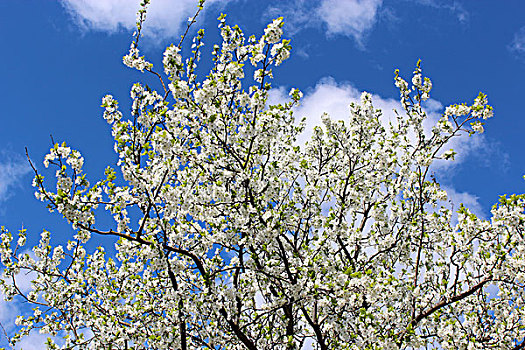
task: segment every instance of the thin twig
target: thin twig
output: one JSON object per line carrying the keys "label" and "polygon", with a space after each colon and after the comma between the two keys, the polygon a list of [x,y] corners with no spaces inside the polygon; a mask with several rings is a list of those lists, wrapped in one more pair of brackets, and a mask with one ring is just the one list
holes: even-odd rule
{"label": "thin twig", "polygon": [[190,28],[196,21],[197,16],[198,16],[203,9],[203,5],[205,1],[201,1],[199,4],[198,9],[194,16],[193,16],[191,22],[190,20],[185,31],[183,35],[182,35],[178,45],[177,46],[180,50],[182,45],[182,44],[188,33]]}
{"label": "thin twig", "polygon": [[0,327],[4,336],[6,339],[9,346],[11,350],[15,350],[14,349],[11,344],[11,341],[6,331],[1,322],[0,323]]}

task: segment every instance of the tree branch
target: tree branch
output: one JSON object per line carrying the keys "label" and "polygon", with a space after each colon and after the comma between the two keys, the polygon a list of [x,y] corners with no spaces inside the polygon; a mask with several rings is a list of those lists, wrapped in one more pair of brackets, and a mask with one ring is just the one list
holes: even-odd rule
{"label": "tree branch", "polygon": [[257,348],[253,341],[248,338],[242,331],[238,324],[237,324],[228,318],[228,315],[224,307],[221,307],[219,311],[219,312],[224,318],[235,334],[242,343],[250,350],[257,350]]}

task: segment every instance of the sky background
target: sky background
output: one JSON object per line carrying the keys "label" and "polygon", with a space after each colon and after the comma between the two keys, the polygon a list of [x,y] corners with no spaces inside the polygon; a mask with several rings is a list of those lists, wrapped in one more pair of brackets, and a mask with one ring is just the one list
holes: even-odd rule
{"label": "sky background", "polygon": [[[447,105],[464,102],[471,103],[480,91],[488,94],[489,103],[494,107],[495,117],[487,121],[484,134],[455,141],[457,160],[435,169],[437,178],[445,187],[457,207],[462,201],[484,218],[490,218],[490,208],[503,193],[524,193],[525,103],[525,2],[521,0],[490,1],[486,0],[292,0],[288,1],[244,0],[216,0],[208,2],[194,29],[206,28],[205,42],[209,50],[218,39],[217,18],[221,12],[227,13],[228,24],[238,24],[246,34],[260,36],[266,24],[276,17],[284,16],[284,37],[290,38],[293,49],[290,59],[274,71],[272,100],[280,101],[293,86],[301,89],[305,95],[302,105],[297,111],[298,119],[306,115],[308,128],[319,123],[321,112],[329,112],[334,119],[345,119],[349,103],[357,99],[363,90],[374,94],[375,105],[388,113],[399,106],[397,100],[399,93],[393,84],[394,70],[398,69],[408,81],[418,59],[422,60],[423,73],[433,81],[432,100],[427,106],[431,118],[437,118]],[[65,241],[72,231],[59,214],[49,214],[45,206],[34,198],[31,172],[24,151],[26,146],[32,159],[42,170],[41,161],[51,146],[51,137],[81,151],[85,159],[85,170],[92,183],[102,177],[104,168],[116,162],[110,129],[102,117],[101,98],[109,92],[118,100],[124,113],[130,110],[129,88],[137,81],[151,81],[151,86],[159,88],[152,78],[123,66],[122,58],[129,48],[139,0],[0,0],[0,103],[0,224],[15,232],[23,226],[29,230],[29,245],[35,242],[44,227],[54,234],[54,242]],[[188,17],[194,14],[196,0],[152,0],[142,44],[142,52],[161,71],[162,52],[172,42],[177,42]],[[22,303],[6,304],[0,300],[0,321],[8,331],[13,330],[14,317],[25,308]],[[22,343],[24,349],[41,348],[44,337],[35,334]],[[210,55],[203,54],[202,64],[205,69]],[[0,334],[0,348],[6,341]]]}

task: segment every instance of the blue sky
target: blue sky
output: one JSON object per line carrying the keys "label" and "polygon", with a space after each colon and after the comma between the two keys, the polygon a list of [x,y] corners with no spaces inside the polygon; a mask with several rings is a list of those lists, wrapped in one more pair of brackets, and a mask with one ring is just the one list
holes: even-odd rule
{"label": "blue sky", "polygon": [[[273,100],[281,100],[291,87],[299,87],[305,94],[304,102],[297,112],[298,117],[306,116],[310,127],[318,122],[321,112],[328,111],[334,118],[345,119],[347,106],[365,90],[374,94],[377,107],[383,107],[387,113],[396,106],[398,92],[393,83],[394,70],[398,67],[405,78],[409,78],[418,59],[422,59],[423,72],[433,80],[432,103],[427,107],[433,116],[437,115],[449,104],[472,101],[479,91],[486,93],[495,111],[495,118],[488,121],[483,135],[457,141],[458,158],[454,163],[437,169],[438,180],[448,189],[457,206],[461,200],[487,219],[491,206],[502,193],[524,193],[525,116],[523,111],[525,70],[525,3],[521,0],[492,1],[414,0],[228,0],[215,0],[206,4],[204,13],[194,28],[207,28],[206,42],[208,49],[218,38],[216,17],[222,12],[228,13],[229,24],[239,24],[246,34],[260,35],[271,18],[283,16],[285,21],[285,36],[292,40],[292,57],[275,71]],[[121,62],[129,46],[139,0],[0,0],[1,95],[0,160],[0,223],[14,232],[24,225],[35,238],[45,228],[51,229],[58,241],[72,232],[58,214],[52,215],[33,197],[32,176],[25,157],[24,146],[38,166],[51,145],[50,136],[81,151],[86,161],[85,169],[91,181],[100,178],[106,165],[115,163],[111,134],[106,122],[102,119],[101,98],[109,92],[117,98],[124,112],[130,108],[129,89],[134,82],[147,80],[156,86],[151,78],[125,67]],[[183,25],[194,12],[196,0],[153,0],[142,41],[142,52],[159,68],[164,47],[178,40]],[[0,302],[0,321],[10,329],[19,305],[9,306]],[[36,336],[26,342],[37,348],[41,339]]]}

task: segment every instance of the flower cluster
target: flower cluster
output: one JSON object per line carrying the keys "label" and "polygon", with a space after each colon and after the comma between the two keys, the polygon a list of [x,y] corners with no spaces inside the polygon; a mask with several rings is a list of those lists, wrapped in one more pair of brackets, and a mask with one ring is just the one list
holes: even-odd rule
{"label": "flower cluster", "polygon": [[118,102],[111,95],[107,95],[102,99],[102,103],[101,107],[105,108],[105,110],[103,116],[106,121],[110,124],[112,124],[117,121],[118,121],[122,118],[122,114],[118,109]]}
{"label": "flower cluster", "polygon": [[264,31],[264,38],[267,43],[272,44],[276,43],[280,40],[283,33],[282,29],[283,23],[284,25],[283,19],[281,16],[280,18],[273,20],[273,22],[267,26],[267,27]]}
{"label": "flower cluster", "polygon": [[176,79],[180,71],[182,71],[182,57],[179,53],[180,49],[172,44],[167,48],[164,53],[163,58],[164,71],[166,75],[172,79]]}
{"label": "flower cluster", "polygon": [[139,50],[136,48],[134,43],[133,43],[130,48],[128,54],[123,57],[123,63],[127,66],[138,70],[142,72],[145,70],[148,70],[152,68],[153,64],[149,62],[144,59],[144,56],[139,56]]}
{"label": "flower cluster", "polygon": [[[48,348],[96,349],[110,347],[117,349],[299,349],[309,342],[319,349],[371,349],[428,348],[436,346],[446,349],[516,348],[525,336],[525,241],[525,195],[503,196],[493,208],[491,221],[482,220],[462,205],[455,215],[447,204],[447,195],[429,169],[437,158],[454,159],[455,152],[448,149],[448,140],[462,133],[483,132],[483,120],[492,116],[492,109],[481,93],[471,106],[461,103],[448,107],[429,135],[423,129],[427,116],[422,105],[430,96],[432,83],[423,76],[419,61],[411,79],[395,76],[403,109],[387,124],[368,93],[363,93],[359,103],[351,103],[346,120],[337,122],[326,113],[304,146],[295,142],[305,125],[295,120],[294,109],[303,97],[299,89],[291,89],[289,102],[269,106],[268,99],[274,69],[289,57],[290,42],[282,37],[282,18],[270,23],[260,38],[246,37],[238,26],[229,26],[223,15],[218,19],[222,42],[213,46],[213,66],[203,79],[196,75],[204,31],[197,32],[189,55],[173,44],[165,50],[163,62],[168,85],[145,59],[137,55],[136,42],[124,60],[127,65],[159,76],[163,91],[159,92],[140,82],[131,87],[132,111],[126,117],[118,109],[118,102],[109,94],[102,99],[103,116],[112,129],[119,168],[106,167],[105,176],[91,185],[83,173],[83,157],[65,144],[56,144],[44,158],[45,165],[55,169],[54,182],[48,182],[34,167],[36,196],[71,223],[74,232],[66,244],[53,246],[50,232],[44,231],[33,251],[22,250],[27,240],[23,229],[16,240],[4,227],[0,232],[0,258],[4,267],[0,287],[7,299],[19,298],[36,306],[31,314],[20,316],[15,323],[21,327],[11,339],[13,345],[32,330],[64,337],[57,345],[50,340]],[[29,272],[36,274],[30,292],[19,289],[17,275]],[[114,246],[91,248],[95,236],[108,236]],[[145,12],[139,12],[139,33]],[[498,295],[486,295],[491,287]]]}

